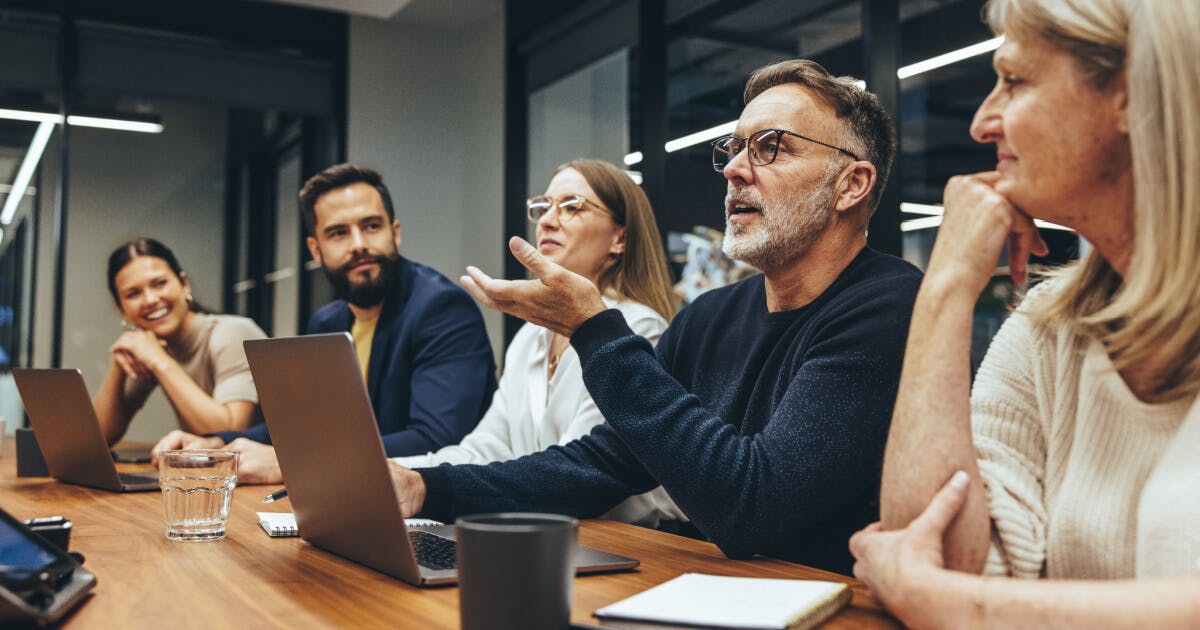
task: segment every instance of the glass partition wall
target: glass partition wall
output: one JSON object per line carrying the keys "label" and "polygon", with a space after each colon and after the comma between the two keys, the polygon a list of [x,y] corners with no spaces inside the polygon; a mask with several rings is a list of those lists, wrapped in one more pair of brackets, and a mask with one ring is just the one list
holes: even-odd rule
{"label": "glass partition wall", "polygon": [[[580,157],[595,157],[620,165],[629,151],[629,55],[627,49],[622,49],[532,92],[528,99],[528,135],[529,161],[527,190],[530,195],[539,194],[543,191],[556,167],[572,159]],[[532,237],[535,226],[530,223],[526,233]]]}
{"label": "glass partition wall", "polygon": [[[0,0],[0,58],[22,60],[0,68],[0,416],[9,416],[9,427],[20,426],[21,408],[7,372],[11,367],[77,367],[94,389],[108,368],[108,348],[122,328],[106,283],[106,257],[115,246],[136,237],[153,237],[171,247],[188,273],[194,296],[212,310],[245,314],[273,334],[296,334],[312,308],[309,299],[326,290],[304,266],[307,256],[295,195],[303,178],[342,157],[347,19],[340,15],[276,5],[215,0],[207,6],[155,5],[119,0],[109,3],[32,3],[19,0]],[[151,440],[171,428],[173,414],[158,394],[150,400],[146,421],[133,424],[129,438]],[[244,27],[268,22],[279,28],[267,30]]]}
{"label": "glass partition wall", "polygon": [[[834,74],[860,76],[897,120],[899,150],[884,200],[871,223],[869,244],[924,267],[940,222],[942,188],[951,175],[987,170],[995,166],[994,147],[974,143],[967,133],[973,114],[994,83],[990,54],[998,45],[981,18],[984,0],[594,0],[567,9],[539,0],[513,0],[508,3],[509,90],[509,119],[518,116],[530,132],[508,135],[506,228],[521,234],[519,199],[544,183],[540,129],[556,125],[575,140],[599,129],[611,134],[606,143],[575,141],[576,154],[603,150],[605,159],[623,140],[629,143],[623,162],[643,183],[653,203],[677,274],[683,272],[698,248],[719,249],[725,180],[711,169],[709,140],[730,131],[742,108],[742,88],[755,67],[790,58],[813,58]],[[607,111],[628,115],[628,126],[602,124],[603,117],[581,122],[546,117],[539,103],[548,93],[543,76],[552,67],[556,77],[597,77],[595,69],[619,48],[628,76],[609,76],[606,90],[592,84],[589,89],[608,98]],[[978,358],[1004,315],[1003,303],[1011,292],[1002,260],[995,281],[981,299],[977,312],[975,353]],[[1043,262],[1062,263],[1078,256],[1079,240],[1073,233],[1046,224],[1042,230],[1052,252]],[[509,266],[510,277],[523,272],[518,266]]]}

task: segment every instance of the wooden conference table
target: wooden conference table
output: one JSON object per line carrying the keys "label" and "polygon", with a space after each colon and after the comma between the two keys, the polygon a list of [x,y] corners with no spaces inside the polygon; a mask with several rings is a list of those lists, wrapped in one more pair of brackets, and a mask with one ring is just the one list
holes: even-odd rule
{"label": "wooden conference table", "polygon": [[[0,506],[18,519],[62,514],[74,522],[70,548],[85,555],[85,567],[99,578],[91,598],[66,619],[66,627],[161,628],[169,619],[171,627],[192,628],[263,626],[286,628],[341,627],[458,628],[459,622],[457,587],[419,589],[319,549],[298,538],[269,538],[257,523],[256,511],[290,511],[288,500],[264,506],[260,499],[280,486],[243,486],[235,490],[226,540],[206,543],[169,542],[164,537],[161,498],[158,492],[122,494],[59,483],[49,478],[16,478],[13,439],[8,438],[0,455]],[[579,535],[579,543],[636,558],[642,562],[637,571],[575,578],[571,620],[595,625],[592,611],[687,572],[742,576],[836,580],[853,584],[853,602],[821,628],[895,628],[900,626],[866,595],[862,586],[850,578],[778,560],[731,561],[725,558],[713,544],[610,521],[583,521]],[[120,466],[124,470],[139,470],[145,466]]]}

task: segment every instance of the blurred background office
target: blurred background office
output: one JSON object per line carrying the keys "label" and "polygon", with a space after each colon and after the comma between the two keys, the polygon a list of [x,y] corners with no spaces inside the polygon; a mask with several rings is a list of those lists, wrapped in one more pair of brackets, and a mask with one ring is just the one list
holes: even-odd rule
{"label": "blurred background office", "polygon": [[[92,389],[100,383],[120,320],[104,284],[103,258],[115,245],[141,234],[170,242],[190,275],[195,296],[218,310],[250,316],[272,336],[298,334],[312,311],[332,295],[319,267],[309,264],[295,195],[303,179],[332,163],[349,160],[378,168],[393,192],[404,235],[402,254],[456,278],[468,263],[512,278],[524,272],[504,251],[507,235],[527,233],[523,201],[559,163],[585,155],[624,164],[651,196],[678,280],[689,249],[723,226],[724,179],[711,170],[709,140],[733,130],[747,74],[765,63],[793,57],[814,58],[834,73],[860,76],[899,119],[900,153],[886,196],[869,230],[871,245],[923,265],[936,233],[942,188],[951,175],[994,167],[994,148],[974,144],[966,133],[972,114],[994,82],[990,53],[998,45],[979,18],[983,0],[107,0],[0,0],[0,416],[21,419],[21,405],[8,372],[12,367],[78,367]],[[981,300],[975,324],[978,354],[1002,319],[1009,285],[999,278]],[[159,393],[127,437],[151,441],[173,427],[173,416]],[[1053,262],[1074,258],[1081,245],[1073,233],[1044,226]],[[485,316],[497,358],[519,324],[490,311]]]}

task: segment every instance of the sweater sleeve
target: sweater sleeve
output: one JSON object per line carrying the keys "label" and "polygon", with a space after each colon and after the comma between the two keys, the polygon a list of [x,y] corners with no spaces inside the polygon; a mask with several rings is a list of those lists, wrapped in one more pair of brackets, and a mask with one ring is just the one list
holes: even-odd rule
{"label": "sweater sleeve", "polygon": [[[581,389],[581,395],[578,407],[571,422],[560,437],[559,444],[563,445],[588,433],[597,425],[602,423],[606,420],[589,394]],[[657,344],[667,326],[666,321],[660,316],[647,308],[626,310],[624,318],[632,333],[646,339],[652,346]]]}
{"label": "sweater sleeve", "polygon": [[1046,555],[1047,510],[1044,501],[1046,438],[1039,412],[1035,381],[1040,370],[1034,358],[1041,352],[1048,351],[1045,340],[1038,338],[1031,322],[1020,310],[1007,319],[993,339],[977,374],[971,397],[971,424],[981,476],[987,489],[992,528],[992,540],[985,569],[988,574],[1033,578],[1041,577]]}
{"label": "sweater sleeve", "polygon": [[555,446],[514,460],[483,465],[442,465],[435,468],[417,468],[427,487],[425,503],[419,516],[448,522],[463,514],[508,511],[545,511],[584,518],[596,517],[631,495],[648,491],[657,484],[638,463],[608,425],[601,424],[587,435],[564,446]]}
{"label": "sweater sleeve", "polygon": [[[605,311],[582,324],[571,340],[582,358],[588,390],[608,421],[581,440],[506,464],[477,467],[444,467],[421,471],[429,487],[426,509],[461,513],[480,508],[551,509],[589,517],[618,498],[661,484],[692,522],[731,558],[783,551],[806,532],[824,526],[826,517],[877,488],[882,451],[895,394],[917,277],[898,291],[867,285],[845,300],[847,306],[824,326],[789,380],[785,394],[760,432],[745,435],[708,410],[661,365],[648,341],[631,333],[618,311]],[[674,340],[669,329],[658,345],[665,361],[675,343],[703,343],[703,339]]]}
{"label": "sweater sleeve", "polygon": [[[698,528],[728,556],[740,559],[758,553],[778,553],[804,532],[827,526],[826,519],[877,488],[880,462],[897,386],[905,340],[918,278],[914,278],[897,291],[866,284],[841,300],[842,306],[820,327],[815,340],[788,380],[787,389],[760,432],[746,435],[709,411],[655,361],[647,344],[620,332],[611,322],[597,322],[609,331],[589,330],[584,350],[586,382],[602,412],[636,458],[665,489]],[[703,339],[674,340],[666,335],[660,345],[665,365],[673,343],[703,343]]]}
{"label": "sweater sleeve", "polygon": [[[574,417],[559,439],[559,445],[523,460],[520,466],[504,468],[502,474],[493,475],[494,467],[444,467],[434,470],[422,470],[428,484],[435,481],[427,497],[452,496],[453,501],[427,503],[424,515],[445,520],[466,512],[492,510],[550,510],[583,517],[600,516],[644,524],[656,524],[663,518],[681,518],[682,514],[661,489],[621,500],[642,489],[644,481],[638,468],[611,433],[588,434],[605,421],[587,392],[580,388],[582,396]],[[635,315],[624,314],[638,333],[656,341],[666,327],[666,321],[651,311],[634,309]],[[425,463],[411,457],[396,463],[430,466],[439,463],[459,463],[441,457],[443,448],[436,461]],[[480,432],[492,414],[491,409],[488,415],[468,440]],[[500,460],[493,457],[469,463],[484,463]],[[504,390],[503,382],[496,394],[498,398]],[[605,514],[605,510],[619,502],[617,506]],[[524,337],[519,334],[513,346]],[[513,451],[512,456],[528,454]],[[509,361],[510,370],[516,366]]]}
{"label": "sweater sleeve", "polygon": [[[657,527],[663,520],[683,520],[687,518],[662,487],[658,486],[651,491],[630,497],[602,515],[606,519],[622,521],[649,527]],[[625,312],[625,319],[633,333],[646,339],[652,345],[657,345],[668,324],[662,317],[646,308]],[[584,395],[580,403],[580,408],[575,420],[561,439],[560,444],[564,444],[585,434],[596,425],[606,421],[590,395]]]}

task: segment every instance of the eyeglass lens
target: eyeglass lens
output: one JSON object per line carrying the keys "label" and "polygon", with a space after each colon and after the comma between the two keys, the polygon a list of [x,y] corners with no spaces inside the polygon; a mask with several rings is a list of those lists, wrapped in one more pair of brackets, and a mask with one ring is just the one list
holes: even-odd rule
{"label": "eyeglass lens", "polygon": [[527,208],[529,219],[534,222],[538,221],[553,208],[557,206],[561,212],[560,221],[568,220],[573,217],[583,209],[585,203],[583,199],[577,195],[564,198],[557,202],[545,196],[534,197],[527,201]]}
{"label": "eyeglass lens", "polygon": [[717,140],[713,145],[713,166],[718,171],[723,171],[730,161],[744,148],[748,147],[750,163],[756,166],[764,166],[773,162],[777,155],[779,140],[779,133],[775,130],[763,130],[754,134],[748,139],[741,138],[731,135]]}

